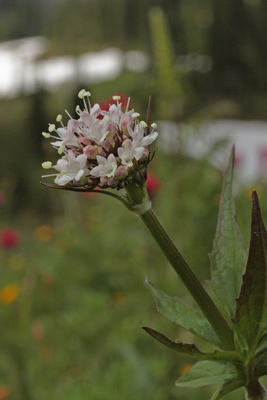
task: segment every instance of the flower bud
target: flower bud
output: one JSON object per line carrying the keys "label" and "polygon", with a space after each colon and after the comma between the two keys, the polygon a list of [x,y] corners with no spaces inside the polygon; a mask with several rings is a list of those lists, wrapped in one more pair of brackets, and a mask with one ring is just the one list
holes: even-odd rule
{"label": "flower bud", "polygon": [[123,117],[122,115],[121,122],[121,127],[122,129],[126,129],[128,125],[129,125],[133,122],[133,118],[132,117],[128,115],[124,115]]}
{"label": "flower bud", "polygon": [[115,187],[118,185],[118,179],[114,177],[108,179],[108,184],[109,186],[114,188]]}
{"label": "flower bud", "polygon": [[98,154],[101,156],[106,158],[107,156],[107,151],[103,146],[99,146],[98,149]]}
{"label": "flower bud", "polygon": [[87,155],[88,158],[95,159],[98,153],[98,151],[97,146],[87,145],[87,146],[83,148],[83,153]]}
{"label": "flower bud", "polygon": [[111,151],[113,150],[115,146],[115,142],[113,138],[111,137],[107,137],[104,142],[104,146],[107,150]]}
{"label": "flower bud", "polygon": [[78,144],[80,147],[87,146],[90,142],[91,141],[87,138],[83,136],[80,136],[78,140]]}
{"label": "flower bud", "polygon": [[122,165],[118,167],[115,174],[117,178],[121,179],[125,178],[128,174],[128,169],[124,166]]}

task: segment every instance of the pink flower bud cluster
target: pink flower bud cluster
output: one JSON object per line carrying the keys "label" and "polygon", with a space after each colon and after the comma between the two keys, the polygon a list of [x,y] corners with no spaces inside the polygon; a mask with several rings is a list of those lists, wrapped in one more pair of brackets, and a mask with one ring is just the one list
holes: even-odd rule
{"label": "pink flower bud cluster", "polygon": [[102,110],[98,104],[91,105],[89,99],[90,93],[83,90],[78,95],[83,100],[84,108],[77,106],[76,111],[78,118],[74,119],[67,113],[70,118],[64,127],[61,114],[56,119],[62,125],[58,128],[53,124],[49,124],[49,133],[42,132],[44,137],[56,139],[51,144],[62,156],[55,165],[48,161],[42,164],[44,169],[54,168],[58,173],[42,176],[44,177],[55,176],[55,184],[62,186],[82,186],[89,189],[99,188],[121,188],[133,180],[146,180],[146,168],[151,159],[149,145],[156,139],[158,134],[155,130],[157,124],[153,124],[151,132],[144,121],[139,122],[139,114],[129,109],[129,100],[125,111],[123,111],[119,96],[113,96],[115,103],[110,105],[108,111]]}

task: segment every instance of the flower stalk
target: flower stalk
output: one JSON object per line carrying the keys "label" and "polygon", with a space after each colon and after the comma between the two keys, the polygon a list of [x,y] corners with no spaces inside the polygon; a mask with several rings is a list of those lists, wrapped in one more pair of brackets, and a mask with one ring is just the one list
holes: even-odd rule
{"label": "flower stalk", "polygon": [[[152,235],[177,274],[183,282],[193,297],[208,320],[219,338],[225,350],[234,350],[235,348],[232,330],[194,273],[188,265],[158,220],[151,207],[144,212],[138,214]],[[131,183],[125,189],[130,199],[136,204],[142,204],[145,195],[144,192],[145,189],[134,183]]]}

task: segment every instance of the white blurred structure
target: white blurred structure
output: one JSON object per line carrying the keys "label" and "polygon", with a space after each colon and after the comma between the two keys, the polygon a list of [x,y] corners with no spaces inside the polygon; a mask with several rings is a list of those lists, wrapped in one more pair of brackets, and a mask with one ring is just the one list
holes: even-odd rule
{"label": "white blurred structure", "polygon": [[[230,154],[230,150],[233,144],[235,145],[235,171],[240,178],[240,181],[246,184],[254,183],[258,179],[263,179],[267,182],[267,122],[259,121],[219,120],[209,122],[205,123],[196,128],[175,124],[174,122],[159,122],[158,130],[160,133],[158,140],[158,146],[168,152],[179,152],[181,149],[180,140],[182,140],[182,151],[191,156],[198,159],[208,156],[212,164],[221,169],[225,170],[228,160]],[[224,142],[217,150],[215,146],[219,141]]]}
{"label": "white blurred structure", "polygon": [[27,94],[33,93],[42,88],[51,91],[56,90],[62,85],[68,82],[86,83],[102,81],[118,77],[122,72],[124,68],[134,71],[139,72],[148,68],[150,60],[146,54],[140,51],[131,51],[124,53],[116,48],[110,48],[102,51],[89,53],[84,54],[78,57],[65,56],[39,60],[39,57],[45,54],[49,45],[48,40],[43,37],[33,37],[0,43],[0,97],[14,97],[22,93]]}

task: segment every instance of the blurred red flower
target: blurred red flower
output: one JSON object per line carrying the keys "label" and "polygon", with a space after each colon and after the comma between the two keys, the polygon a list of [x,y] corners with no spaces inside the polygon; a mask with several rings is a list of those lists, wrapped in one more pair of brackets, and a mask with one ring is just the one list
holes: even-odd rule
{"label": "blurred red flower", "polygon": [[5,248],[13,248],[18,246],[20,242],[20,232],[12,228],[5,228],[0,231],[0,245]]}
{"label": "blurred red flower", "polygon": [[[116,101],[113,100],[112,95],[110,98],[103,100],[98,101],[99,107],[100,105],[101,110],[108,111],[111,104],[116,104]],[[122,93],[115,94],[121,97],[120,98],[119,103],[123,104],[122,105],[122,109],[124,110],[126,108],[128,100],[128,96]],[[101,119],[104,117],[101,115],[100,115],[96,118]]]}
{"label": "blurred red flower", "polygon": [[146,184],[148,193],[150,197],[154,196],[159,190],[161,185],[160,180],[154,175],[150,173],[148,173],[147,180]]}

